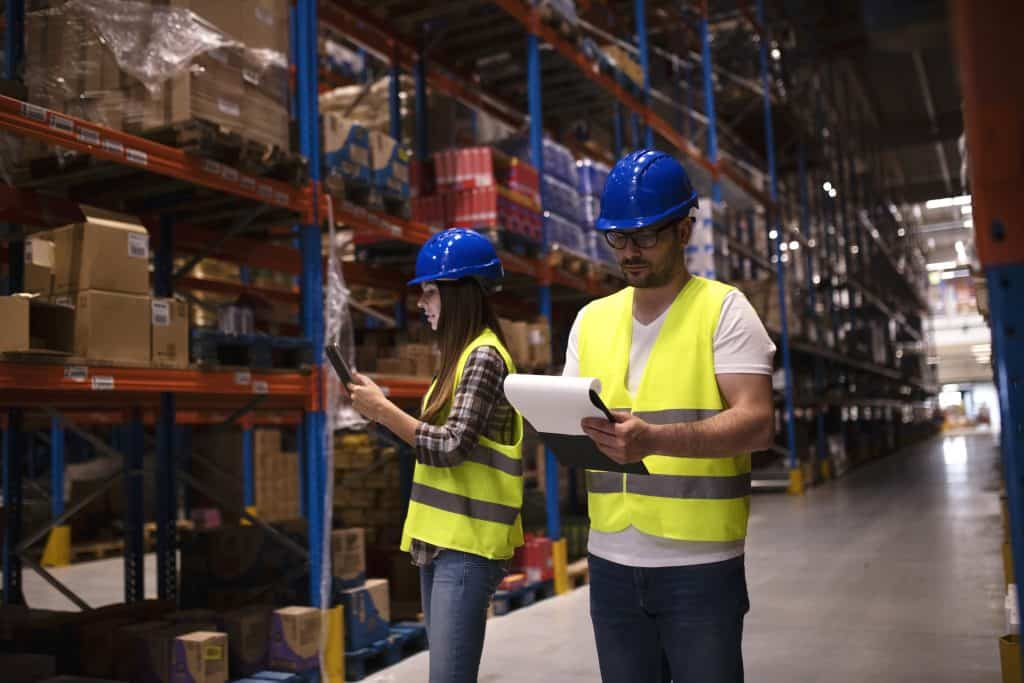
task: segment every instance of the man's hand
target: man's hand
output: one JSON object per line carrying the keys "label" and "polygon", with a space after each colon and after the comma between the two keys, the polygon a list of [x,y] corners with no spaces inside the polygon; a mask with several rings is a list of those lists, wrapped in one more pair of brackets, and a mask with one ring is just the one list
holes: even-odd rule
{"label": "man's hand", "polygon": [[652,454],[652,425],[630,413],[617,411],[612,413],[616,421],[610,422],[602,418],[586,418],[580,423],[586,435],[592,439],[600,450],[615,462],[622,464],[627,464],[641,461],[646,456]]}

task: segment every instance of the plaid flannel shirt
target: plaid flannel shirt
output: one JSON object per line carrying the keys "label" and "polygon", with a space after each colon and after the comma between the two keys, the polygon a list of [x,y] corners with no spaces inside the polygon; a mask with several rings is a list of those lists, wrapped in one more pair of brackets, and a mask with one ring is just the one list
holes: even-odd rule
{"label": "plaid flannel shirt", "polygon": [[[438,426],[421,423],[416,431],[415,454],[418,462],[435,467],[452,467],[460,465],[476,446],[481,435],[502,444],[511,444],[515,436],[515,412],[505,397],[502,386],[508,370],[503,359],[494,347],[484,346],[476,349],[468,356],[459,384],[455,389],[451,410],[445,424]],[[410,549],[413,564],[422,566],[431,563],[443,549],[413,538]]]}

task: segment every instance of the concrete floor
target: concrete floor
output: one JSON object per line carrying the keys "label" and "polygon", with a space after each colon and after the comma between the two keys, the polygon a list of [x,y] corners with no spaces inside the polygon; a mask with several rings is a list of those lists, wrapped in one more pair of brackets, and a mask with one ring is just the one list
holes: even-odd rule
{"label": "concrete floor", "polygon": [[[801,498],[765,493],[754,498],[747,563],[752,609],[746,623],[744,648],[747,679],[758,683],[979,682],[999,681],[998,638],[1003,630],[1001,540],[996,478],[997,446],[991,435],[964,435],[937,439],[864,467]],[[588,591],[584,588],[489,621],[480,682],[599,681],[596,654],[588,613]],[[120,561],[107,561],[101,566],[79,565],[55,572],[94,605],[121,600]],[[366,680],[378,683],[427,681],[427,653],[423,653]],[[26,572],[26,597],[32,606],[66,608],[68,604],[32,574]],[[147,588],[154,586],[153,561],[148,557]]]}

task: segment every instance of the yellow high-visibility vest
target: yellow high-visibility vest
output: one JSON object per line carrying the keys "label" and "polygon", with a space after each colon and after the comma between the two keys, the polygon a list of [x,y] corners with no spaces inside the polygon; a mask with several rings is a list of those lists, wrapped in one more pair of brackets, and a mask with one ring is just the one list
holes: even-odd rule
{"label": "yellow high-visibility vest", "polygon": [[[472,553],[491,559],[507,559],[512,557],[515,548],[523,544],[521,513],[523,494],[523,464],[521,452],[523,429],[522,416],[515,414],[515,443],[511,445],[500,444],[481,435],[478,444],[465,461],[454,467],[433,467],[416,462],[411,497],[401,543],[402,550],[408,551],[413,538],[439,547]],[[480,346],[492,346],[500,353],[510,374],[515,372],[515,366],[508,352],[492,330],[487,329],[466,347],[458,360],[453,387],[458,387],[469,355]],[[440,425],[445,423],[451,408],[450,402],[434,423]],[[423,401],[424,408],[436,386],[435,380]]]}
{"label": "yellow high-visibility vest", "polygon": [[[633,287],[591,303],[584,312],[579,327],[579,375],[601,379],[601,397],[610,409],[629,411],[650,423],[663,424],[696,421],[713,416],[725,408],[714,374],[713,339],[724,300],[732,286],[693,276],[672,304],[649,357],[635,396],[626,387],[633,323]],[[678,457],[650,454],[643,461],[651,475],[622,474],[591,470],[587,472],[589,514],[593,528],[603,532],[618,532],[631,525],[649,535],[674,540],[723,542],[745,539],[749,514],[751,482],[751,464],[749,452],[725,458]]]}

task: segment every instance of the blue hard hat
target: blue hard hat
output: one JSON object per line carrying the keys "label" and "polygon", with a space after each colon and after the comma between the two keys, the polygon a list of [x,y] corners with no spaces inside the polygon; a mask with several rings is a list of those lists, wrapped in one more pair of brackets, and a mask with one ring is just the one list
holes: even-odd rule
{"label": "blue hard hat", "polygon": [[683,166],[673,156],[654,150],[642,149],[630,153],[616,164],[607,179],[601,200],[601,211],[595,225],[599,231],[620,230],[636,230],[685,216],[690,209],[697,206],[697,195]]}
{"label": "blue hard hat", "polygon": [[471,277],[486,281],[495,281],[501,279],[504,273],[501,263],[493,246],[487,238],[475,231],[463,228],[450,228],[434,235],[421,247],[416,260],[415,278],[409,281],[410,285],[439,280],[454,280]]}

